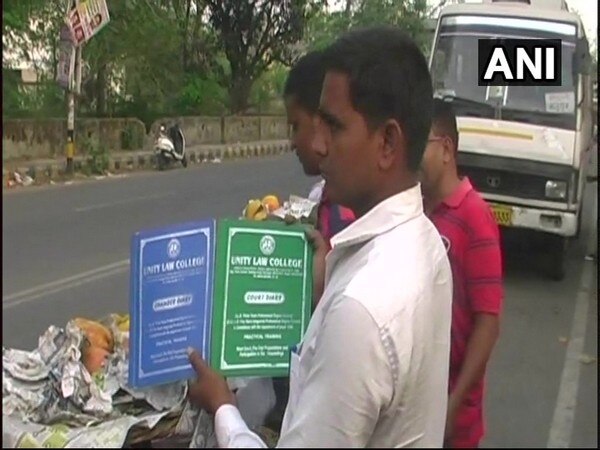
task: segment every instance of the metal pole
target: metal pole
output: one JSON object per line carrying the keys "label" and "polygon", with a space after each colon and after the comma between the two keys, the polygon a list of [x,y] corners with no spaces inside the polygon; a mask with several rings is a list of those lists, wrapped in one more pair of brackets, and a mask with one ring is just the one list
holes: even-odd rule
{"label": "metal pole", "polygon": [[[73,161],[75,150],[75,97],[78,86],[77,74],[81,56],[81,48],[77,46],[75,57],[75,70],[69,87],[67,105],[68,110],[67,117],[67,131],[66,154],[66,172],[68,175],[72,175],[74,171],[74,165]],[[80,0],[73,0],[71,3],[73,8],[77,6]]]}
{"label": "metal pole", "polygon": [[74,133],[75,111],[75,95],[73,91],[69,91],[68,96],[68,106],[67,129],[66,159],[66,171],[69,175],[73,174],[74,165],[73,164],[73,159],[75,148]]}

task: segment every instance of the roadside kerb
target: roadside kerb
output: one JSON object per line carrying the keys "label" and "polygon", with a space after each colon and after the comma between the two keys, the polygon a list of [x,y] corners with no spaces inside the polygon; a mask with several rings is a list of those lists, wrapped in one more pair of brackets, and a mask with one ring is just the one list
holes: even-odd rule
{"label": "roadside kerb", "polygon": [[[269,156],[280,154],[291,151],[291,147],[288,140],[275,141],[255,142],[219,145],[205,145],[192,147],[187,149],[189,164],[198,164],[245,158]],[[14,173],[18,172],[22,176],[26,175],[32,178],[36,184],[48,182],[65,176],[65,162],[60,160],[34,160],[15,165],[5,164],[3,168],[3,187],[8,187],[10,180],[14,181]],[[126,172],[155,169],[157,166],[154,152],[150,150],[118,152],[110,154],[108,160],[108,171],[112,173]],[[93,160],[88,156],[79,156],[74,157],[74,166],[76,173],[89,172],[93,165]]]}

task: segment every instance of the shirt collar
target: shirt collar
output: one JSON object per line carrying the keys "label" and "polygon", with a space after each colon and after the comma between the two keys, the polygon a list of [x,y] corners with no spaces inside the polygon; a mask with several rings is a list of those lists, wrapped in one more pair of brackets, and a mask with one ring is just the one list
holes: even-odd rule
{"label": "shirt collar", "polygon": [[451,208],[458,208],[461,204],[467,195],[473,188],[468,177],[464,177],[458,186],[452,194],[442,201],[444,204]]}
{"label": "shirt collar", "polygon": [[369,211],[363,216],[359,218],[331,239],[332,248],[341,247],[345,247],[367,241],[392,229],[422,214],[423,210],[421,188],[419,184],[400,193],[388,198],[377,205]]}

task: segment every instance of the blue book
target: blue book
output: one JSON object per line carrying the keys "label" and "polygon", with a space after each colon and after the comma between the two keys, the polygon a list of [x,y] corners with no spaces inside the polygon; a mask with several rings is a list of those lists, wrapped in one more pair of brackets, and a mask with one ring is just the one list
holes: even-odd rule
{"label": "blue book", "polygon": [[207,220],[136,233],[132,238],[130,286],[130,339],[129,386],[137,388],[163,384],[193,378],[195,373],[189,362],[187,348],[192,347],[201,351],[205,360],[209,360],[213,291],[215,244],[215,220]]}

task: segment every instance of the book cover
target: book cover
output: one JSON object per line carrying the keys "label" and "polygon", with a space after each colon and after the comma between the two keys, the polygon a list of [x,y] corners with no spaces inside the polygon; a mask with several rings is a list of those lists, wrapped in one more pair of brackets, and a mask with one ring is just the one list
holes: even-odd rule
{"label": "book cover", "polygon": [[270,221],[220,220],[217,226],[214,297],[212,323],[211,366],[226,376],[262,376],[271,377],[287,375],[289,368],[289,349],[302,340],[310,318],[312,299],[312,246],[308,243],[303,226],[292,226]]}
{"label": "book cover", "polygon": [[215,220],[208,220],[136,233],[132,239],[130,284],[130,322],[129,384],[136,388],[162,384],[192,378],[194,373],[187,356],[187,348],[192,347],[200,351],[206,360],[210,359],[210,340],[212,309],[212,296],[214,273],[215,235]]}

